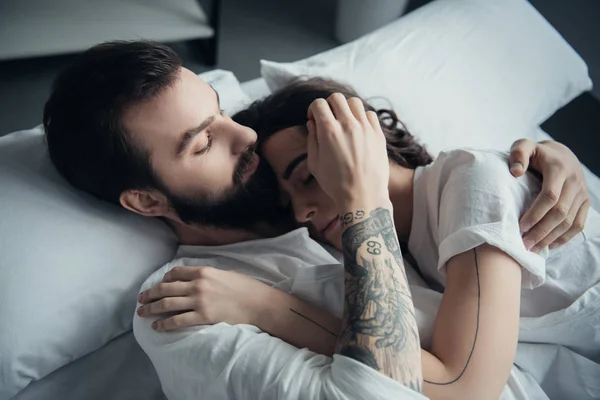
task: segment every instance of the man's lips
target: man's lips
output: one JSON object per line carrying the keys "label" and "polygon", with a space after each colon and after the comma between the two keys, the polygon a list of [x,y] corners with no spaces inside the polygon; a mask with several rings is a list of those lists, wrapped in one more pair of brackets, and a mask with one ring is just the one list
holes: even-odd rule
{"label": "man's lips", "polygon": [[244,180],[245,180],[255,172],[258,166],[260,161],[259,157],[255,154],[253,156],[252,162],[247,166],[242,175],[243,179]]}

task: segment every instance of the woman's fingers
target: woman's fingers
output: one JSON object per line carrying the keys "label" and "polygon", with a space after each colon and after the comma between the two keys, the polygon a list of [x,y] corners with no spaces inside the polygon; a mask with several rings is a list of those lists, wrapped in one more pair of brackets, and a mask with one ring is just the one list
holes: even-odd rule
{"label": "woman's fingers", "polygon": [[348,102],[346,98],[343,94],[339,93],[334,93],[327,98],[327,102],[332,110],[334,118],[338,120],[341,123],[352,118],[353,114],[349,106]]}
{"label": "woman's fingers", "polygon": [[184,296],[188,294],[190,289],[190,284],[187,282],[178,281],[176,282],[162,282],[156,285],[149,289],[142,292],[138,295],[138,302],[145,304],[165,297]]}
{"label": "woman's fingers", "polygon": [[182,313],[165,319],[161,319],[157,320],[152,323],[152,328],[158,331],[171,331],[191,326],[207,324],[207,321],[202,321],[199,314],[190,310],[189,312]]}
{"label": "woman's fingers", "polygon": [[368,120],[363,102],[357,97],[355,97],[348,99],[348,105],[354,118],[361,123],[366,124]]}
{"label": "woman's fingers", "polygon": [[142,317],[145,317],[162,314],[170,312],[186,311],[194,309],[194,298],[185,296],[187,297],[166,297],[154,302],[149,303],[139,307],[137,311],[138,315]]}
{"label": "woman's fingers", "polygon": [[307,157],[308,169],[314,176],[318,163],[319,147],[317,137],[315,121],[313,120],[308,120],[307,125],[308,134],[307,143]]}
{"label": "woman's fingers", "polygon": [[511,147],[509,162],[510,170],[513,176],[518,177],[523,175],[529,167],[530,160],[535,154],[536,143],[529,139],[520,139],[513,143]]}
{"label": "woman's fingers", "polygon": [[310,120],[315,120],[315,125],[316,131],[318,135],[331,132],[337,123],[328,102],[324,99],[320,98],[313,101],[309,107],[308,114]]}
{"label": "woman's fingers", "polygon": [[590,207],[590,201],[587,197],[578,210],[574,221],[569,230],[566,232],[551,244],[550,247],[552,249],[564,244],[571,240],[574,236],[583,231],[587,217],[588,212]]}
{"label": "woman's fingers", "polygon": [[375,133],[380,133],[383,137],[383,132],[381,128],[380,122],[376,112],[372,111],[368,111],[366,114],[367,119],[372,128]]}

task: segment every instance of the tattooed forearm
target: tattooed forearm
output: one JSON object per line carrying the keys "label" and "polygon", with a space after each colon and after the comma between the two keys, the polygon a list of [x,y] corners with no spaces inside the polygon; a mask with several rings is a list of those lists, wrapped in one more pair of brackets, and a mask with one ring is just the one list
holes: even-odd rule
{"label": "tattooed forearm", "polygon": [[358,223],[355,217],[359,212],[349,213],[354,224],[346,228],[342,235],[342,241],[346,278],[346,301],[343,322],[343,328],[338,341],[337,349],[339,353],[355,359],[389,376],[412,389],[422,392],[423,379],[420,352],[420,345],[411,296],[408,287],[399,244],[395,231],[391,212],[383,207],[374,210],[367,216],[360,210],[361,219]]}

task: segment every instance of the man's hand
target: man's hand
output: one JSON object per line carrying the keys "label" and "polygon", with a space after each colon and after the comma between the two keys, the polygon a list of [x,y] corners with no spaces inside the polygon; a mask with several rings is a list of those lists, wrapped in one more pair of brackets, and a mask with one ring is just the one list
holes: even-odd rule
{"label": "man's hand", "polygon": [[385,138],[381,129],[377,115],[373,111],[365,112],[363,102],[357,98],[346,99],[341,93],[334,93],[327,100],[317,99],[308,108],[308,168],[325,192],[331,197],[341,213],[351,211],[348,206],[357,201],[374,207],[389,203],[389,163],[387,155]]}
{"label": "man's hand", "polygon": [[552,249],[569,241],[578,233],[583,230],[590,205],[590,200],[583,174],[583,170],[577,158],[566,146],[554,141],[547,141],[536,143],[527,139],[523,139],[514,143],[511,149],[510,160],[510,171],[516,177],[523,175],[528,168],[532,168],[541,174],[543,179],[541,191],[531,207],[525,212],[520,221],[521,232],[527,232],[523,239],[526,247],[535,252],[548,246]]}
{"label": "man's hand", "polygon": [[224,271],[209,267],[185,266],[177,266],[167,273],[159,284],[139,294],[138,301],[143,305],[137,309],[138,316],[147,317],[161,315],[167,313],[179,313],[168,318],[155,321],[152,327],[159,331],[168,331],[196,325],[208,325],[223,322],[230,324],[253,324],[268,298],[274,289],[250,277],[231,271]]}

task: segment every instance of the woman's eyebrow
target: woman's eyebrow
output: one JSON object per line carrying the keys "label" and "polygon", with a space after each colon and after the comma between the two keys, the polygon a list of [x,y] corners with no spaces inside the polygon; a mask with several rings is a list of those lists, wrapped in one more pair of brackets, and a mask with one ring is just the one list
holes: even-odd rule
{"label": "woman's eyebrow", "polygon": [[300,163],[307,158],[307,153],[304,153],[297,157],[289,163],[282,176],[283,180],[288,180],[296,167],[297,167],[299,163]]}

